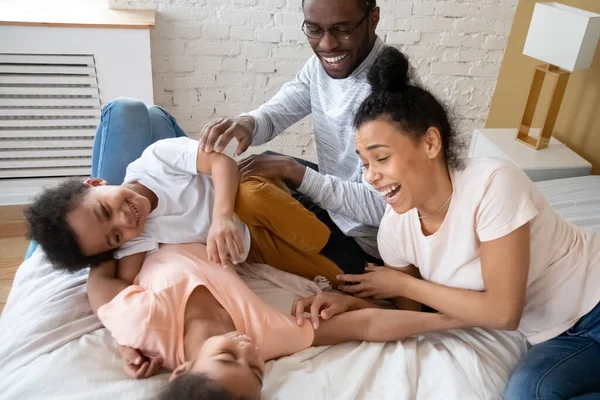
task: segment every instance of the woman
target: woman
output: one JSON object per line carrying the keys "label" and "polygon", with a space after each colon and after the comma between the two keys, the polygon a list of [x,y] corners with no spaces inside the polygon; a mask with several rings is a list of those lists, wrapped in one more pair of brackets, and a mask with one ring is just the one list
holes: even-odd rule
{"label": "woman", "polygon": [[[521,331],[533,346],[519,364],[509,382],[506,394],[507,399],[563,399],[600,391],[600,236],[584,232],[566,222],[551,209],[536,186],[514,165],[495,159],[469,159],[459,162],[456,157],[454,134],[443,106],[427,91],[408,83],[407,74],[409,65],[405,57],[395,49],[387,48],[368,75],[374,91],[362,104],[355,118],[357,152],[362,160],[366,179],[386,198],[388,205],[379,230],[378,244],[386,267],[371,267],[365,275],[341,275],[339,280],[350,283],[339,288],[362,298],[392,299],[404,309],[419,309],[423,304],[467,326]],[[311,305],[315,316],[321,310],[328,310],[328,317],[353,304],[352,299],[330,296],[324,304],[308,299],[296,304],[299,310]]]}

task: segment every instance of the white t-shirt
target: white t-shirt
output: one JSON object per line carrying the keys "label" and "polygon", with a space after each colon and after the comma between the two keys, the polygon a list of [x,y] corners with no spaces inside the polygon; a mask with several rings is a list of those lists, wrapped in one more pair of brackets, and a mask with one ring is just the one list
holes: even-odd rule
{"label": "white t-shirt", "polygon": [[480,158],[465,160],[465,168],[459,171],[454,170],[450,173],[454,191],[446,217],[437,232],[429,236],[424,236],[416,208],[400,216],[388,205],[378,233],[378,244],[384,262],[392,267],[416,266],[424,280],[452,287],[481,291],[485,288],[481,270],[480,243],[500,238],[531,221],[531,254],[525,305],[519,328],[532,345],[551,339],[573,326],[577,320],[593,309],[600,301],[600,235],[585,232],[563,220],[548,204],[536,185],[517,167],[503,160]]}
{"label": "white t-shirt", "polygon": [[[214,201],[214,189],[211,177],[197,172],[198,141],[185,137],[160,140],[149,146],[143,153],[141,157],[128,166],[124,183],[138,182],[150,189],[158,198],[157,207],[149,214],[144,231],[139,237],[122,245],[114,254],[117,259],[133,254],[158,250],[159,243],[172,244],[179,244],[197,242],[205,244],[211,224]],[[250,235],[246,225],[235,216],[235,221],[243,236],[244,249],[243,260],[247,257],[250,247]]]}

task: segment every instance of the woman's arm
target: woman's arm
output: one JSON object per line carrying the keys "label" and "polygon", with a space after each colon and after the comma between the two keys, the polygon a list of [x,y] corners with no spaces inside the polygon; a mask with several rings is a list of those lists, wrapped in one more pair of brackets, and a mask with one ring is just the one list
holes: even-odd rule
{"label": "woman's arm", "polygon": [[[416,311],[422,311],[422,305],[418,302],[402,296],[389,299],[392,304],[399,310]],[[419,270],[414,265],[410,265],[405,267],[399,268],[395,268],[397,270],[413,277],[420,280],[421,276]],[[385,267],[392,268],[390,265],[385,264]]]}
{"label": "woman's arm", "polygon": [[351,311],[334,316],[330,320],[322,321],[319,329],[315,330],[313,345],[331,345],[354,340],[358,340],[374,342],[382,342],[398,340],[424,333],[470,327],[467,323],[449,317],[442,314],[397,310],[390,310],[369,308],[355,311]]}
{"label": "woman's arm", "polygon": [[481,243],[480,252],[482,271],[485,288],[482,292],[469,290],[453,288],[429,282],[406,276],[400,287],[400,292],[404,296],[429,306],[451,317],[464,321],[470,325],[503,330],[517,330],[525,303],[525,299],[530,257],[530,225],[527,223],[516,230],[501,238]]}
{"label": "woman's arm", "polygon": [[470,327],[468,323],[440,314],[401,310],[388,309],[356,297],[329,293],[322,293],[308,298],[295,300],[291,312],[300,327],[304,322],[304,312],[309,312],[315,334],[313,345],[330,345],[355,340],[378,342],[397,340],[428,332]]}

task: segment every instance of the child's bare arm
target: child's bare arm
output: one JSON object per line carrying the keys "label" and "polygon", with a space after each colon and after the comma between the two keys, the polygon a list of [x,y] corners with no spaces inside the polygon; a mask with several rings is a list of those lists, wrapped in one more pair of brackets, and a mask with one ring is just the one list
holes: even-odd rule
{"label": "child's bare arm", "polygon": [[142,265],[145,258],[145,253],[137,253],[122,258],[117,260],[116,277],[131,285],[132,285],[140,270]]}
{"label": "child's bare arm", "polygon": [[207,240],[207,252],[210,260],[225,265],[231,263],[236,264],[242,261],[241,255],[244,249],[242,234],[236,226],[233,219],[234,209],[239,183],[239,174],[236,162],[232,158],[220,153],[205,153],[199,150],[197,158],[197,172],[212,176],[215,195],[211,226]]}
{"label": "child's bare arm", "polygon": [[116,260],[110,260],[96,267],[90,269],[87,285],[88,298],[90,302],[93,312],[97,315],[97,310],[104,305],[108,303],[124,289],[131,285],[130,284],[116,277]]}
{"label": "child's bare arm", "polygon": [[[93,311],[96,315],[99,308],[113,300],[120,292],[130,286],[130,284],[116,277],[117,273],[117,260],[111,260],[91,269],[88,279],[88,297]],[[120,345],[123,369],[127,375],[133,378],[138,379],[148,378],[158,372],[162,366],[163,361],[162,357],[148,357],[138,350],[127,346]]]}
{"label": "child's bare arm", "polygon": [[233,216],[235,201],[239,184],[239,176],[238,167],[235,160],[223,154],[214,152],[210,153],[205,153],[199,150],[197,158],[197,171],[198,173],[212,176],[215,193],[213,216]]}

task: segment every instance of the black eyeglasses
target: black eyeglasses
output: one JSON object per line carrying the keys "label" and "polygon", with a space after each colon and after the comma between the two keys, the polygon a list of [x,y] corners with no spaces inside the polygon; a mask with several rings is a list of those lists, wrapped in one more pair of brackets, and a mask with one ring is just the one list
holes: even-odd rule
{"label": "black eyeglasses", "polygon": [[359,27],[366,19],[375,8],[371,8],[355,25],[344,23],[340,24],[336,24],[326,29],[325,29],[318,25],[310,23],[304,22],[301,29],[306,36],[311,39],[320,39],[324,36],[326,31],[327,31],[334,37],[339,40],[348,40],[353,31]]}

